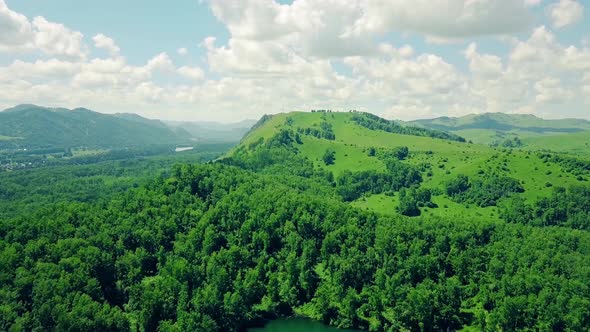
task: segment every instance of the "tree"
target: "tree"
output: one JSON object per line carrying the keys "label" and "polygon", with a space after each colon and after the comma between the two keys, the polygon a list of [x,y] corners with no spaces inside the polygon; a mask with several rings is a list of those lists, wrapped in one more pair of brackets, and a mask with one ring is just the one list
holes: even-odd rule
{"label": "tree", "polygon": [[323,156],[323,160],[325,164],[326,165],[330,165],[334,164],[335,160],[335,152],[334,150],[329,148],[329,149],[326,150]]}
{"label": "tree", "polygon": [[403,188],[400,190],[399,197],[400,197],[399,204],[397,209],[400,214],[412,217],[421,215],[420,209],[418,207],[418,201],[416,197],[416,189],[407,189]]}

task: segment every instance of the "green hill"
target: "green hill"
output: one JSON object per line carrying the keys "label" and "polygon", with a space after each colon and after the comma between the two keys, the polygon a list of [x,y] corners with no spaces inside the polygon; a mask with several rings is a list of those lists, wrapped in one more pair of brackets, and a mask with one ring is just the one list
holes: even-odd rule
{"label": "green hill", "polygon": [[129,114],[106,115],[82,108],[70,110],[61,108],[49,108],[32,105],[20,105],[0,113],[0,141],[0,148],[10,149],[19,148],[63,148],[84,146],[89,147],[102,147],[106,148],[171,144],[176,144],[190,141],[190,135],[173,130],[160,121],[146,119],[137,115]]}
{"label": "green hill", "polygon": [[[461,175],[466,175],[475,182],[489,178],[514,178],[522,185],[524,192],[516,194],[533,203],[543,197],[549,197],[553,191],[553,185],[568,186],[584,182],[590,170],[570,169],[561,161],[544,158],[538,153],[520,150],[496,148],[481,144],[472,144],[463,142],[455,136],[444,137],[436,130],[416,135],[393,133],[377,127],[369,128],[360,124],[355,118],[375,119],[373,115],[361,113],[310,113],[296,112],[264,117],[230,154],[230,158],[250,160],[261,157],[256,155],[259,146],[263,146],[277,137],[280,133],[285,132],[300,143],[291,144],[296,155],[311,163],[315,169],[324,169],[332,173],[336,179],[350,172],[369,172],[386,173],[388,169],[387,162],[397,149],[407,148],[410,154],[399,162],[414,167],[422,174],[421,188],[428,188],[434,193],[433,202],[440,207],[433,209],[426,207],[420,208],[426,215],[463,217],[468,216],[478,219],[499,219],[496,203],[481,207],[472,202],[464,204],[453,199],[444,193],[446,184]],[[389,193],[385,190],[371,190],[358,195],[351,203],[357,207],[395,215],[399,203],[399,195]],[[326,164],[324,157],[327,151],[333,153],[334,163]],[[333,133],[330,138],[326,131]]]}
{"label": "green hill", "polygon": [[163,156],[153,159],[124,160],[80,167],[76,165],[7,172],[0,178],[0,331],[193,331],[230,332],[247,331],[275,318],[306,317],[334,327],[378,331],[586,331],[590,325],[590,207],[590,162],[572,155],[498,148],[465,142],[461,137],[443,132],[400,125],[366,113],[283,113],[262,118],[236,148],[220,159],[198,165],[198,154]]}
{"label": "green hill", "polygon": [[476,143],[498,145],[502,145],[535,149],[544,147],[536,143],[538,138],[542,138],[539,142],[549,143],[551,150],[577,152],[583,151],[590,152],[590,148],[584,144],[589,142],[587,139],[580,144],[580,140],[590,136],[590,121],[578,119],[568,119],[550,120],[542,119],[530,114],[519,114],[488,113],[484,114],[473,114],[458,118],[448,117],[443,117],[432,119],[426,119],[409,122],[409,124],[433,129],[447,131],[462,136]]}

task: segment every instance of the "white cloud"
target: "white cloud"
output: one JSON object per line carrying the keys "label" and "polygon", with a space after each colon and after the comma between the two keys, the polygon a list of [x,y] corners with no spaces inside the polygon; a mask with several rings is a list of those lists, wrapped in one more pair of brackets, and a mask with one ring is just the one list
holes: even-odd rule
{"label": "white cloud", "polygon": [[584,11],[584,7],[581,3],[576,0],[559,0],[559,2],[548,6],[547,10],[552,22],[553,26],[557,28],[563,28],[563,27],[577,23],[582,19]]}
{"label": "white cloud", "polygon": [[532,18],[529,8],[532,3],[528,0],[458,0],[436,1],[427,0],[401,1],[364,0],[363,17],[354,23],[353,31],[359,33],[364,31],[375,32],[404,31],[421,33],[425,35],[452,39],[473,36],[503,34],[521,31],[529,26]]}
{"label": "white cloud", "polygon": [[525,0],[525,5],[531,7],[533,7],[538,5],[544,0]]}
{"label": "white cloud", "polygon": [[115,56],[119,55],[120,51],[120,48],[118,47],[113,39],[103,34],[98,34],[93,37],[94,44],[96,48],[104,49],[110,53],[110,55]]}
{"label": "white cloud", "polygon": [[159,71],[162,72],[169,72],[174,70],[174,65],[167,53],[163,52],[149,60],[146,66],[146,69],[151,72]]}
{"label": "white cloud", "polygon": [[[202,67],[175,64],[166,52],[157,54],[140,65],[129,64],[113,40],[101,34],[93,36],[94,46],[110,52],[106,58],[95,58],[86,49],[81,34],[38,17],[31,22],[26,17],[8,10],[0,0],[0,23],[13,37],[0,36],[0,50],[18,51],[38,49],[44,53],[40,58],[28,61],[16,60],[0,69],[0,106],[10,106],[24,101],[65,107],[82,105],[102,111],[141,111],[145,115],[167,118],[189,118],[213,116],[217,119],[232,119],[290,110],[316,108],[368,110],[392,118],[404,119],[491,111],[516,112],[535,112],[541,115],[588,116],[590,80],[590,49],[583,44],[563,45],[551,30],[543,26],[532,29],[528,37],[519,38],[520,34],[503,34],[527,28],[533,7],[540,5],[542,1],[528,0],[405,1],[399,0],[296,0],[288,6],[271,0],[209,1],[214,13],[230,32],[229,40],[223,43],[212,36],[203,40],[202,45],[206,52],[206,64]],[[431,42],[461,43],[465,46],[450,45],[444,47],[463,54],[464,59],[454,59],[407,45],[384,42],[382,37],[388,32],[418,33]],[[482,43],[472,43],[470,37],[494,33],[510,51],[487,55]],[[186,55],[189,51],[181,47],[176,54]]]}
{"label": "white cloud", "polygon": [[8,53],[16,53],[28,50],[38,49],[49,55],[58,55],[62,56],[82,58],[86,56],[87,52],[86,48],[82,41],[83,37],[82,33],[70,30],[62,24],[51,22],[40,16],[34,18],[31,22],[23,15],[10,10],[7,6],[4,0],[0,0],[0,28],[2,28],[2,34],[0,34],[0,51]]}
{"label": "white cloud", "polygon": [[20,50],[32,47],[33,33],[31,24],[25,16],[10,10],[5,3],[4,0],[0,0],[0,29],[3,33],[0,33],[0,51]]}
{"label": "white cloud", "polygon": [[479,75],[484,76],[490,78],[496,77],[502,73],[503,67],[501,58],[497,56],[489,55],[482,55],[477,52],[477,47],[475,43],[471,43],[465,51],[464,53],[467,60],[469,60],[469,68],[471,72],[475,75]]}
{"label": "white cloud", "polygon": [[573,93],[563,88],[560,80],[556,78],[544,78],[544,79],[536,83],[534,87],[537,94],[535,98],[536,101],[541,104],[548,103],[561,103],[573,97]]}
{"label": "white cloud", "polygon": [[205,78],[205,74],[201,68],[197,67],[192,67],[184,66],[177,69],[177,72],[181,75],[187,78],[194,80],[202,80]]}
{"label": "white cloud", "polygon": [[68,29],[64,25],[47,21],[44,17],[34,17],[32,24],[35,32],[34,45],[49,55],[62,55],[72,57],[84,57],[87,53],[82,41],[83,37],[82,33]]}

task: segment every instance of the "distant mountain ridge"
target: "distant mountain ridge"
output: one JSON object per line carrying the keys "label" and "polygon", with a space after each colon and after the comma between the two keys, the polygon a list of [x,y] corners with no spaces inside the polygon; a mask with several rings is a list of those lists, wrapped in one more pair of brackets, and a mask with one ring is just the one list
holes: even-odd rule
{"label": "distant mountain ridge", "polygon": [[46,107],[29,104],[22,104],[0,112],[0,149],[23,149],[88,147],[115,148],[160,145],[193,145],[201,143],[237,143],[256,121],[246,120],[237,123],[229,124],[210,122],[169,122],[145,118],[137,114],[129,113],[104,114],[84,108],[71,109]]}
{"label": "distant mountain ridge", "polygon": [[65,148],[82,146],[95,147],[122,147],[150,145],[175,144],[188,141],[189,137],[177,133],[158,120],[150,120],[134,115],[109,115],[96,112],[83,108],[72,109],[43,107],[34,105],[19,105],[0,113],[0,134],[6,138],[0,142],[2,148],[42,148],[61,147]]}
{"label": "distant mountain ridge", "polygon": [[531,114],[483,113],[485,114],[473,114],[461,117],[442,117],[430,119],[422,119],[409,122],[419,125],[445,130],[480,129],[488,129],[507,130],[518,129],[536,132],[542,132],[546,131],[555,132],[573,132],[577,131],[590,130],[590,121],[579,119],[563,119],[551,120],[543,119]]}
{"label": "distant mountain ridge", "polygon": [[590,131],[590,121],[579,119],[561,119],[553,120],[543,119],[531,114],[483,113],[485,114],[473,114],[461,117],[442,117],[430,119],[422,119],[408,122],[408,124],[422,127],[432,129],[442,130],[456,134],[478,143],[487,144],[496,144],[504,140],[511,139],[531,139],[539,137],[562,135],[576,133],[580,133]]}
{"label": "distant mountain ridge", "polygon": [[242,137],[248,132],[257,121],[255,120],[242,120],[242,121],[228,124],[208,121],[192,122],[165,121],[166,125],[173,129],[183,131],[198,141],[210,141],[223,143],[232,142],[239,142]]}

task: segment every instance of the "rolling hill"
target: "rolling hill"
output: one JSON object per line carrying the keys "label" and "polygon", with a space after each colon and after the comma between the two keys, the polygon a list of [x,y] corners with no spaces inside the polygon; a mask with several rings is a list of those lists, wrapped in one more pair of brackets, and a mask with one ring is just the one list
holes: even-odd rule
{"label": "rolling hill", "polygon": [[[452,132],[476,143],[498,145],[514,145],[508,141],[518,138],[521,142],[520,147],[536,149],[541,148],[545,145],[556,151],[564,151],[579,152],[585,150],[590,151],[587,145],[590,141],[586,138],[590,137],[590,121],[578,119],[568,119],[550,120],[542,119],[533,115],[525,114],[485,113],[487,114],[474,114],[456,118],[450,117],[444,117],[412,121],[408,124],[422,127]],[[543,142],[542,146],[534,143],[538,141]]]}
{"label": "rolling hill", "polygon": [[[310,113],[296,112],[264,117],[242,141],[240,145],[230,152],[228,157],[249,160],[263,146],[267,145],[281,133],[286,132],[300,143],[291,144],[297,156],[313,164],[314,168],[331,172],[336,179],[350,172],[369,172],[386,173],[388,169],[386,157],[402,147],[408,147],[409,155],[400,162],[417,168],[422,174],[421,187],[430,189],[433,193],[433,201],[439,208],[421,208],[426,215],[461,217],[467,216],[477,219],[498,219],[498,210],[495,204],[484,206],[458,202],[444,192],[446,184],[462,174],[476,181],[492,178],[512,178],[521,183],[525,192],[517,194],[530,202],[552,195],[554,184],[566,187],[584,182],[590,173],[588,169],[582,170],[564,166],[564,160],[552,159],[535,152],[518,149],[507,149],[463,142],[455,136],[445,136],[436,130],[412,133],[412,129],[405,133],[389,132],[377,126],[368,126],[358,119],[376,119],[374,115],[363,113]],[[350,202],[357,207],[394,215],[399,202],[399,194],[390,195],[385,192],[367,192]],[[334,162],[328,165],[323,158],[328,151],[333,152]],[[570,128],[569,121],[559,122],[562,128]]]}

